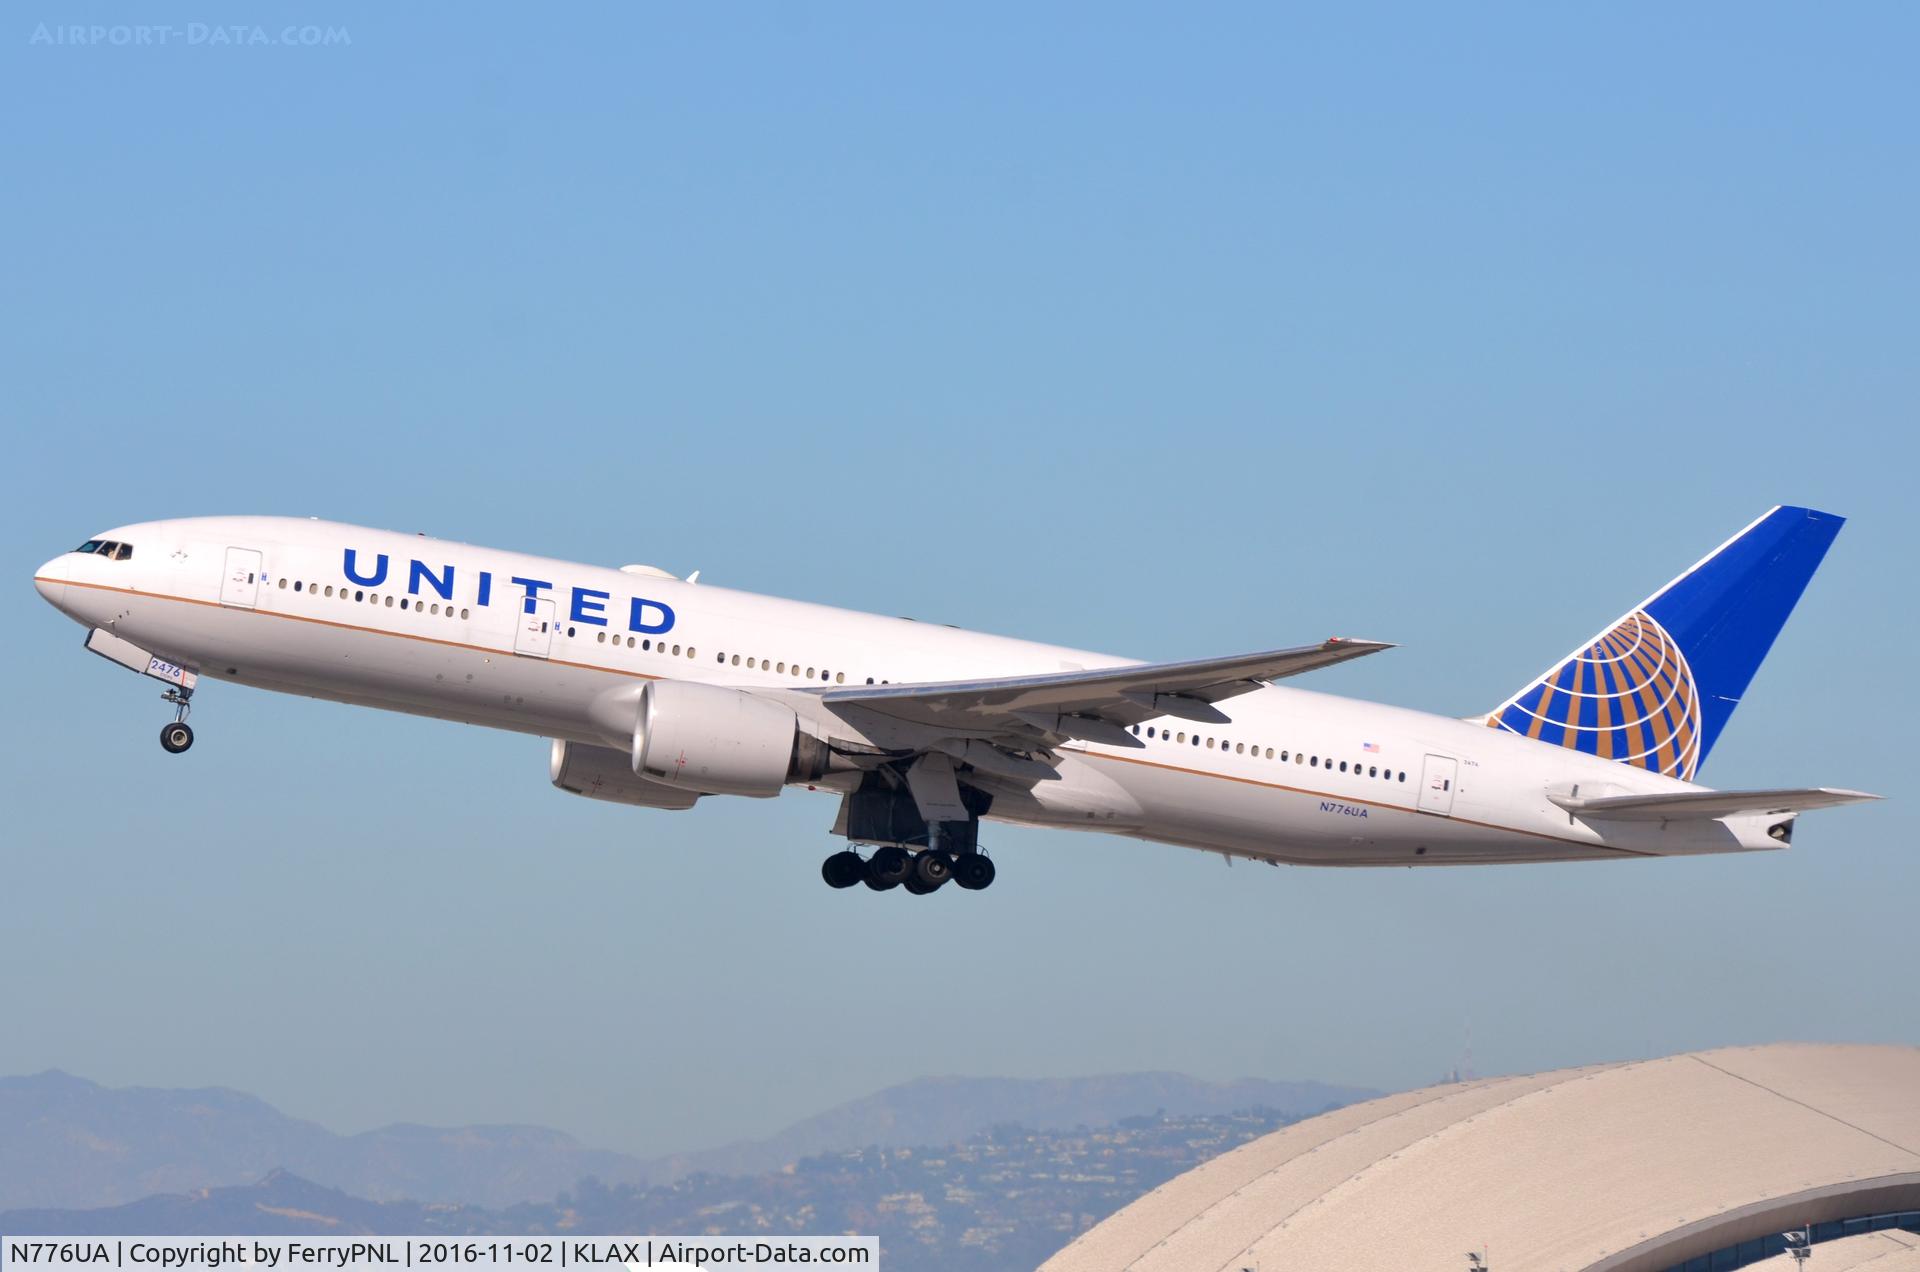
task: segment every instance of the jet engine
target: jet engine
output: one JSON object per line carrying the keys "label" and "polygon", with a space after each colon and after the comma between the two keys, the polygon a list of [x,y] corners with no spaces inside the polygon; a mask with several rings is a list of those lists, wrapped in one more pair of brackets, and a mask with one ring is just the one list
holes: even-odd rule
{"label": "jet engine", "polygon": [[634,731],[631,770],[640,779],[682,791],[767,798],[777,795],[785,783],[815,781],[836,769],[853,767],[838,763],[827,743],[802,727],[794,710],[778,702],[726,687],[686,681],[654,681],[643,689]]}
{"label": "jet engine", "polygon": [[620,750],[557,739],[551,744],[550,779],[555,787],[585,797],[638,806],[677,810],[692,808],[700,794],[644,780],[633,773],[630,755]]}

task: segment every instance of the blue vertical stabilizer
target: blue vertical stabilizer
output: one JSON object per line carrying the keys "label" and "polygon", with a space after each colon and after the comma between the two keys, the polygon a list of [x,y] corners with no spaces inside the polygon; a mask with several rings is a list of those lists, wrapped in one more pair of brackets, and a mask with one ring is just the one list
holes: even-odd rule
{"label": "blue vertical stabilizer", "polygon": [[1487,718],[1491,727],[1692,781],[1845,519],[1803,507],[1777,506],[1518,693]]}

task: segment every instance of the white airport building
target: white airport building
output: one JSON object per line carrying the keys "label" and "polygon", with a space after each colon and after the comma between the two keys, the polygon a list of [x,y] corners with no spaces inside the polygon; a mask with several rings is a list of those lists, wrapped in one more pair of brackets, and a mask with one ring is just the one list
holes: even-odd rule
{"label": "white airport building", "polygon": [[[1181,1175],[1098,1224],[1045,1263],[1041,1272],[1426,1272],[1465,1272],[1479,1262],[1492,1272],[1720,1272],[1805,1266],[1811,1272],[1920,1272],[1920,1047],[1777,1044],[1446,1084],[1347,1107],[1283,1128]],[[1809,1232],[1808,1258],[1797,1263],[1785,1233]]]}

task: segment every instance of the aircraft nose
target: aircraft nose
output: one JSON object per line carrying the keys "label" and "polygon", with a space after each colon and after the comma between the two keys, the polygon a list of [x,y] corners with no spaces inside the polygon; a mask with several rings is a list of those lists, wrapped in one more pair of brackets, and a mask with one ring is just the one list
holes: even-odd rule
{"label": "aircraft nose", "polygon": [[65,553],[46,563],[36,571],[34,581],[35,587],[44,600],[58,608],[63,606],[69,569]]}

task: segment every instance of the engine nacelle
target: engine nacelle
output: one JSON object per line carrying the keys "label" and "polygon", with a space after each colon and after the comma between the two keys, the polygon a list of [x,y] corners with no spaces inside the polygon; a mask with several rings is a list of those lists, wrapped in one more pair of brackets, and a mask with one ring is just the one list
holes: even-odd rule
{"label": "engine nacelle", "polygon": [[634,733],[631,771],[641,779],[684,791],[766,798],[776,796],[788,780],[811,780],[823,766],[825,748],[810,734],[801,731],[795,711],[777,702],[722,686],[683,681],[653,681],[642,690]]}
{"label": "engine nacelle", "polygon": [[550,779],[557,788],[585,797],[638,806],[677,810],[690,809],[698,801],[699,793],[644,780],[633,773],[631,755],[619,750],[556,739],[551,746]]}

